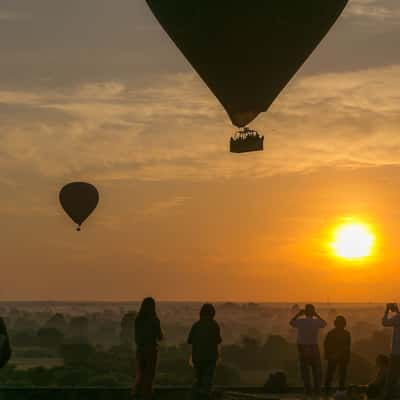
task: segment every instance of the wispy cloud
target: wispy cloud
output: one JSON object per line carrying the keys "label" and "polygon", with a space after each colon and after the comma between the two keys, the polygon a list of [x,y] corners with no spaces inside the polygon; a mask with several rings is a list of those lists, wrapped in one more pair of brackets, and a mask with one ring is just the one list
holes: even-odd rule
{"label": "wispy cloud", "polygon": [[155,202],[143,211],[143,213],[147,218],[147,216],[154,217],[166,216],[172,212],[178,210],[186,202],[191,198],[187,196],[176,196],[170,199],[166,199]]}
{"label": "wispy cloud", "polygon": [[26,15],[22,15],[17,13],[13,11],[5,10],[1,10],[0,8],[0,21],[5,22],[13,22],[26,19],[27,17]]}
{"label": "wispy cloud", "polygon": [[[237,157],[227,152],[227,141],[233,130],[217,101],[192,73],[160,78],[150,89],[137,87],[128,82],[113,81],[97,83],[91,82],[56,93],[48,91],[37,92],[0,91],[0,102],[14,108],[14,119],[7,118],[2,122],[0,144],[5,156],[0,158],[0,164],[9,168],[27,168],[43,176],[55,178],[89,176],[105,181],[138,179],[143,180],[190,180],[239,177],[261,177],[284,173],[301,172],[330,165],[347,166],[380,165],[397,163],[400,152],[400,140],[397,133],[400,120],[398,111],[400,104],[400,65],[348,73],[318,75],[294,81],[276,102],[268,113],[258,119],[253,125],[266,135],[266,149],[264,153]],[[26,106],[39,113],[27,113]]]}

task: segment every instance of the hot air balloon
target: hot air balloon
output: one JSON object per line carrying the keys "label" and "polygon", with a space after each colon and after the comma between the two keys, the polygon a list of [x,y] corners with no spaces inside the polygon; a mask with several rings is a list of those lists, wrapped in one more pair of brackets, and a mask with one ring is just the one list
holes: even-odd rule
{"label": "hot air balloon", "polygon": [[[349,0],[203,0],[199,1],[179,0],[146,0],[154,15],[167,33],[225,109],[234,125],[240,128],[244,128],[262,112],[266,112],[273,102],[328,32],[342,12]],[[246,150],[248,131],[241,129],[231,143],[231,151]],[[262,150],[261,138],[249,148],[256,150]],[[244,143],[244,147],[234,142],[239,138]]]}
{"label": "hot air balloon", "polygon": [[77,230],[80,231],[81,225],[95,209],[99,200],[99,194],[96,188],[91,184],[83,182],[73,182],[64,186],[59,193],[59,200],[64,210],[71,219],[78,225]]}

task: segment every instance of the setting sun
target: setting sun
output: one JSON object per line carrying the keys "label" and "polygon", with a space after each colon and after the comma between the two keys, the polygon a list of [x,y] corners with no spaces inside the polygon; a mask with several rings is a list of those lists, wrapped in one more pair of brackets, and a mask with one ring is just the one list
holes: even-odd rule
{"label": "setting sun", "polygon": [[375,237],[367,225],[360,223],[353,222],[341,225],[334,231],[334,240],[331,245],[336,256],[346,259],[351,260],[359,259],[370,256],[372,252],[375,240]]}

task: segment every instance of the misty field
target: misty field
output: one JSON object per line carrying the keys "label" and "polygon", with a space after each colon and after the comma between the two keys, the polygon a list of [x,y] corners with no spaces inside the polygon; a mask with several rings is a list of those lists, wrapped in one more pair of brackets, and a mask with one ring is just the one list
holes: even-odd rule
{"label": "misty field", "polygon": [[[0,310],[7,324],[13,348],[13,355],[9,364],[0,374],[1,383],[14,385],[57,386],[127,386],[132,384],[135,372],[135,361],[133,339],[133,322],[140,303],[1,303]],[[287,323],[300,306],[295,304],[217,303],[217,319],[221,326],[223,340],[221,361],[217,371],[216,383],[220,385],[263,385],[271,371],[282,370],[287,374],[290,384],[299,385],[295,331]],[[346,316],[353,341],[349,379],[351,383],[366,384],[373,374],[375,358],[379,353],[388,354],[390,347],[390,332],[381,327],[380,323],[384,307],[376,304],[319,304],[318,309],[331,327],[335,317],[340,314]],[[188,303],[161,302],[158,309],[165,337],[160,347],[160,359],[156,383],[164,385],[183,385],[192,383],[192,371],[189,365],[190,349],[185,343],[191,325],[198,317],[200,303]]]}

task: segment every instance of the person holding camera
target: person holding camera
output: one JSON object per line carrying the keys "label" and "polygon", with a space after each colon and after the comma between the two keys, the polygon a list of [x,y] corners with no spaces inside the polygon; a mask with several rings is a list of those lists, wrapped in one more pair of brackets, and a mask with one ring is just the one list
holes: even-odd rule
{"label": "person holding camera", "polygon": [[388,371],[385,385],[384,394],[384,399],[390,399],[394,397],[394,393],[398,379],[399,381],[400,374],[400,312],[397,304],[389,303],[386,307],[382,323],[384,327],[392,327],[393,329],[392,344]]}
{"label": "person holding camera", "polygon": [[[297,341],[299,354],[300,370],[306,395],[319,395],[321,390],[322,370],[320,352],[318,342],[319,331],[327,325],[325,321],[317,314],[315,307],[311,304],[307,304],[304,310],[300,310],[290,321],[290,325],[298,330],[298,335]],[[314,386],[312,389],[310,378],[310,368],[313,374]]]}

